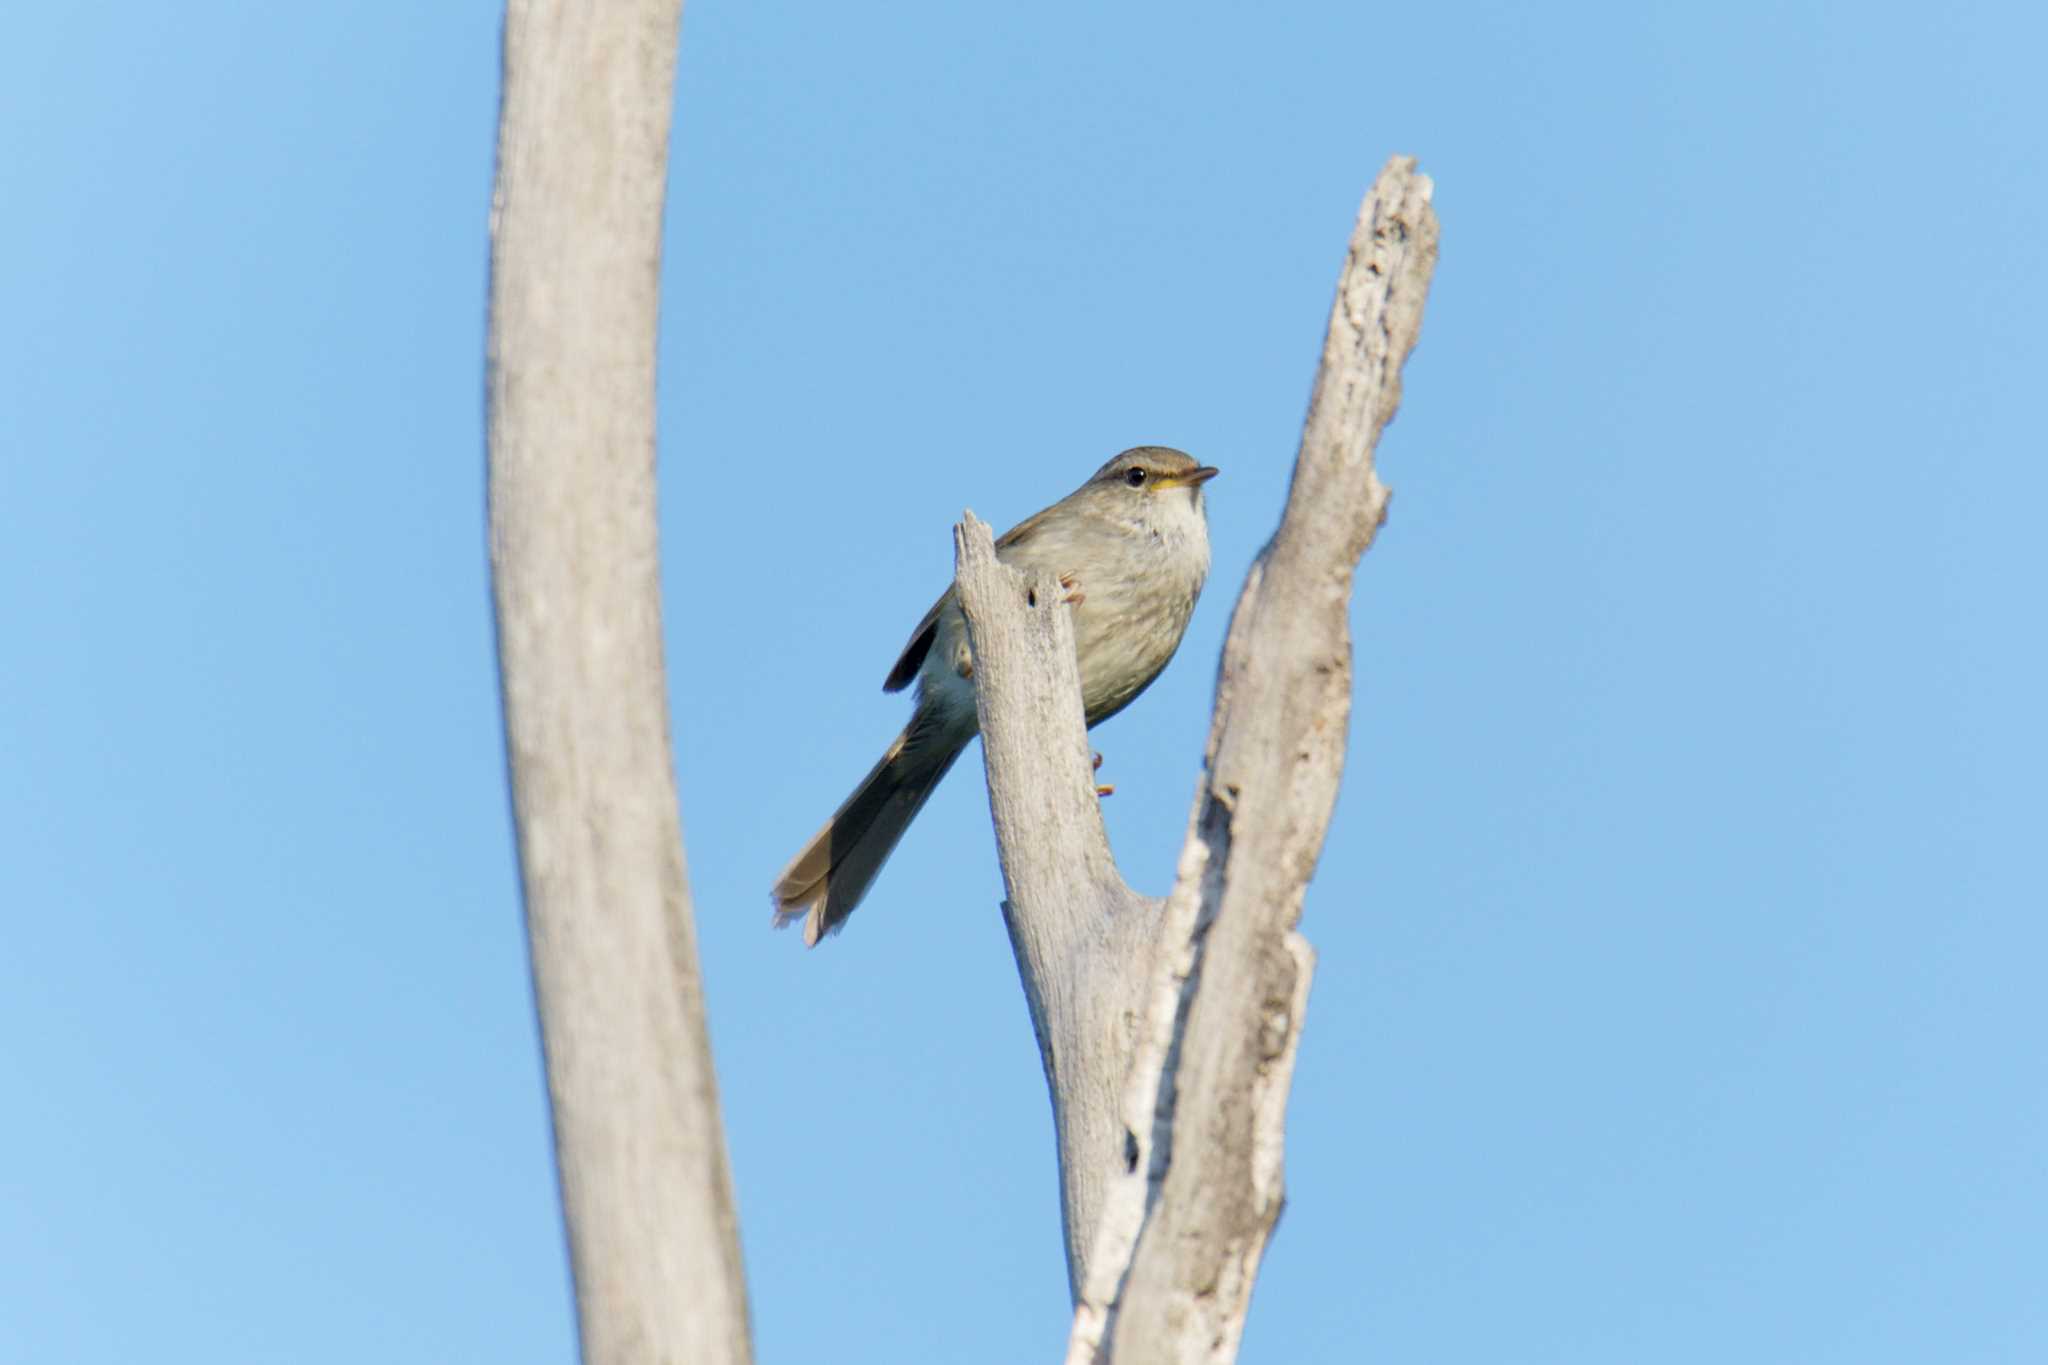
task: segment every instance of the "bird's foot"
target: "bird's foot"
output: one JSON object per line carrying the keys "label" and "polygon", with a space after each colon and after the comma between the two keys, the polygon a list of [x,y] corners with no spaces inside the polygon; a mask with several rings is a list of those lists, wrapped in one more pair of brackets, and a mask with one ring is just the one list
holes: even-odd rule
{"label": "bird's foot", "polygon": [[1085,601],[1085,595],[1075,588],[1076,576],[1071,573],[1060,575],[1058,582],[1066,594],[1062,600],[1069,605],[1079,605]]}

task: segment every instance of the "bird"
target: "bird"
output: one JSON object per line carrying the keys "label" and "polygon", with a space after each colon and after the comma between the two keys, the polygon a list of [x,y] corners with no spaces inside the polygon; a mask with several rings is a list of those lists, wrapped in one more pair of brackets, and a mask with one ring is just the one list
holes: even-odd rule
{"label": "bird", "polygon": [[[1210,565],[1204,485],[1220,471],[1168,446],[1137,446],[1112,457],[1074,492],[1015,526],[994,542],[999,562],[1056,575],[1070,605],[1085,718],[1091,728],[1129,706],[1164,669],[1184,636]],[[918,623],[883,685],[887,693],[917,683],[912,718],[864,779],[776,878],[771,895],[776,928],[802,921],[807,946],[840,929],[867,892],[908,827],[978,729],[972,665],[964,615],[950,586]]]}

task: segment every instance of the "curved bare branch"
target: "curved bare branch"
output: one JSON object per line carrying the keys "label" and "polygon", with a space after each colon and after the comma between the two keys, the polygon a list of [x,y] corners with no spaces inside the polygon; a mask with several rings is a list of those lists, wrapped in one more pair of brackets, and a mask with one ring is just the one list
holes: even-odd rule
{"label": "curved bare branch", "polygon": [[608,5],[512,0],[507,9],[491,282],[488,399],[491,549],[507,742],[530,944],[583,1351],[591,1365],[662,1360],[742,1363],[750,1359],[744,1279],[703,1004],[669,743],[656,542],[654,379],[660,231],[680,0],[634,0]]}

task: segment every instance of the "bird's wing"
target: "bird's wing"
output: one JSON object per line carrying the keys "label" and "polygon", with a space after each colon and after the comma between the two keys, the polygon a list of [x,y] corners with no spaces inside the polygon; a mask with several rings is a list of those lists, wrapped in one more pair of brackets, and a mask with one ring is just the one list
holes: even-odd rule
{"label": "bird's wing", "polygon": [[937,623],[940,612],[952,596],[950,587],[933,605],[920,621],[884,683],[884,692],[896,692],[901,690],[915,678],[935,640]]}
{"label": "bird's wing", "polygon": [[[923,616],[884,682],[884,692],[897,692],[904,688],[915,678],[934,642],[939,615],[954,594],[950,586]],[[997,554],[1024,543],[1036,533],[1042,521],[1052,509],[1048,508],[1018,524],[995,541]]]}

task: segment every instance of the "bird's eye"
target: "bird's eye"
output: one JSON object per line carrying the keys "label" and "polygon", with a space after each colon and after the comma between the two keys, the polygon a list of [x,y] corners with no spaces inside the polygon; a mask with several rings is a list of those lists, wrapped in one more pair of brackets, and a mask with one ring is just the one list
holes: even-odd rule
{"label": "bird's eye", "polygon": [[1146,481],[1146,472],[1143,468],[1135,467],[1128,470],[1125,475],[1125,483],[1134,488],[1142,487]]}

